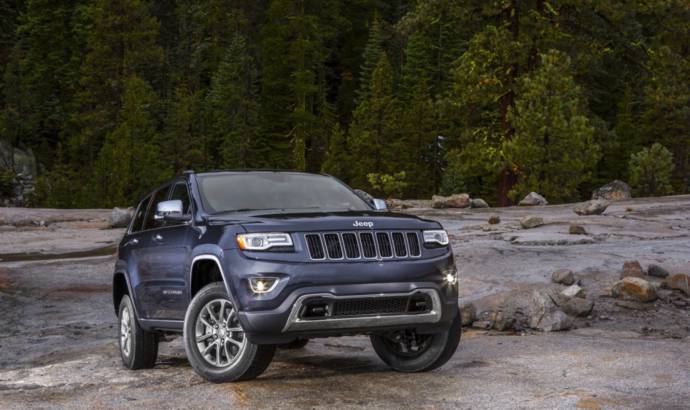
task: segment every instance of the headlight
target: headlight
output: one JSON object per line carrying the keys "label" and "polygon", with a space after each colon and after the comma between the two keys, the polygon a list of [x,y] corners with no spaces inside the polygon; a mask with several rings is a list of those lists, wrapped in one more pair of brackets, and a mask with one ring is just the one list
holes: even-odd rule
{"label": "headlight", "polygon": [[428,230],[423,232],[423,238],[425,244],[438,244],[444,246],[449,244],[449,239],[447,234],[445,230]]}
{"label": "headlight", "polygon": [[293,242],[289,233],[252,233],[250,234],[241,234],[237,235],[237,242],[240,249],[245,250],[261,251],[270,249],[276,247],[293,247]]}

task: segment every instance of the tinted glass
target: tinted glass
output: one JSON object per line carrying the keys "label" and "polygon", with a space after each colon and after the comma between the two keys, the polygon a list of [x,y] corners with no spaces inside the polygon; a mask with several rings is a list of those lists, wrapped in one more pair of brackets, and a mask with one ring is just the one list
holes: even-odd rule
{"label": "tinted glass", "polygon": [[170,187],[171,186],[166,186],[157,191],[152,197],[152,201],[147,213],[144,228],[144,230],[149,229],[156,227],[156,223],[154,217],[157,204],[166,200]]}
{"label": "tinted glass", "polygon": [[187,215],[190,211],[189,206],[190,202],[188,193],[187,188],[185,183],[179,183],[174,185],[172,193],[170,199],[173,200],[181,200],[183,205],[183,213]]}
{"label": "tinted glass", "polygon": [[305,173],[267,172],[235,173],[230,172],[213,174],[199,174],[198,179],[200,191],[205,209],[210,213],[250,210],[372,210],[367,204],[342,183],[330,177]]}
{"label": "tinted glass", "polygon": [[136,232],[141,231],[144,218],[150,199],[150,197],[145,198],[139,205],[135,214],[132,225],[131,230],[132,233]]}

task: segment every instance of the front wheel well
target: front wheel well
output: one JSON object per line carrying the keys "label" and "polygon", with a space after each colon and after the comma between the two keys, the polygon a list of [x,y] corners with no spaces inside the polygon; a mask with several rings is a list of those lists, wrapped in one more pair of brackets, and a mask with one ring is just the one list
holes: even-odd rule
{"label": "front wheel well", "polygon": [[222,282],[223,278],[221,274],[220,269],[216,261],[212,259],[201,259],[194,263],[191,274],[191,281],[190,298],[193,298],[197,292],[207,285],[214,282]]}
{"label": "front wheel well", "polygon": [[113,299],[114,307],[116,315],[119,314],[120,301],[124,295],[128,295],[129,291],[124,273],[118,271],[113,277]]}

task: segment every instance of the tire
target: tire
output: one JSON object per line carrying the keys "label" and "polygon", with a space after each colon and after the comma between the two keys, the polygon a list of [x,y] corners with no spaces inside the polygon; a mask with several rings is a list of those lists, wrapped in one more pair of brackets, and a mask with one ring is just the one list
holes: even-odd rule
{"label": "tire", "polygon": [[187,310],[184,323],[184,346],[190,364],[201,377],[215,383],[230,382],[254,379],[260,375],[269,365],[275,353],[275,345],[256,345],[247,339],[238,320],[234,302],[228,295],[222,282],[216,282],[206,286],[195,295]]}
{"label": "tire", "polygon": [[278,345],[278,348],[289,350],[295,350],[304,348],[309,342],[309,339],[305,338],[299,338],[297,339],[296,339],[291,342]]}
{"label": "tire", "polygon": [[153,332],[149,332],[144,330],[139,326],[131,300],[128,295],[124,295],[120,302],[118,313],[118,343],[123,364],[127,368],[131,370],[145,369],[154,367],[157,358],[158,350],[158,335]]}
{"label": "tire", "polygon": [[[423,335],[417,335],[412,328],[401,331],[391,332],[383,334],[375,334],[370,336],[373,348],[381,360],[393,369],[400,372],[424,372],[433,370],[445,364],[455,353],[461,337],[461,321],[458,313],[447,329],[439,333]],[[400,340],[411,340],[413,337],[417,343],[418,350],[405,352],[399,347],[401,343],[408,345]]]}

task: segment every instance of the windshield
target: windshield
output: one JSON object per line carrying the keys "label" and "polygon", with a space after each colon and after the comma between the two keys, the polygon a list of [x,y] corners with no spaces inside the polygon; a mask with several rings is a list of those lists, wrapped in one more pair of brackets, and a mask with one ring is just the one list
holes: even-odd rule
{"label": "windshield", "polygon": [[302,173],[272,172],[229,172],[213,174],[197,174],[199,188],[204,207],[209,214],[237,211],[260,210],[306,210],[310,209],[331,210],[372,210],[367,204],[347,187],[335,179],[327,176]]}

